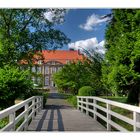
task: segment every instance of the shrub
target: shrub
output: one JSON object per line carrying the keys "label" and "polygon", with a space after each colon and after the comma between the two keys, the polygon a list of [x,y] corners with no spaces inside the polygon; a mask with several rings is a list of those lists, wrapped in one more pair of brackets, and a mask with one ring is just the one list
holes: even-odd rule
{"label": "shrub", "polygon": [[95,94],[96,96],[95,91],[92,87],[88,86],[84,86],[80,88],[78,92],[78,95],[81,96],[95,96]]}
{"label": "shrub", "polygon": [[68,97],[68,102],[74,106],[75,107],[77,107],[77,97],[72,95]]}
{"label": "shrub", "polygon": [[17,68],[13,66],[6,65],[2,68],[0,68],[0,105],[1,109],[7,108],[8,107],[15,104],[14,103],[15,99],[20,98],[22,96],[26,96],[31,93],[33,89],[33,85],[31,80],[29,78],[29,72],[27,71],[22,71]]}

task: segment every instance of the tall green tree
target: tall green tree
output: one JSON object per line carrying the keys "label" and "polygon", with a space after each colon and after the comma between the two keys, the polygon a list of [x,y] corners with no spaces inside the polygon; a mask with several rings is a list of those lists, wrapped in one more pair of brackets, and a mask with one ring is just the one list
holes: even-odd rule
{"label": "tall green tree", "polygon": [[87,73],[83,64],[81,61],[76,62],[78,63],[72,62],[71,63],[64,65],[64,66],[61,70],[56,73],[55,73],[53,77],[56,84],[59,90],[63,92],[69,92],[75,94],[79,93],[78,92],[78,89],[84,85],[87,85],[87,81],[88,73]]}
{"label": "tall green tree", "polygon": [[84,86],[91,86],[95,91],[97,96],[103,89],[103,88],[101,80],[101,66],[102,58],[99,54],[94,51],[90,51],[84,50],[84,52],[86,56],[84,60],[82,62],[80,61],[67,64],[59,71],[55,74],[54,75],[54,80],[59,90],[70,92],[74,94],[77,94],[79,89]]}
{"label": "tall green tree", "polygon": [[140,40],[140,10],[134,9],[116,9],[112,11],[112,19],[109,24],[106,31],[106,45],[105,43],[106,51],[105,60],[103,64],[102,70],[103,76],[103,81],[107,88],[111,90],[111,92],[117,96],[117,95],[122,94],[126,94],[128,97],[128,101],[132,103],[137,103],[139,102],[140,94],[140,71],[139,67],[140,63]]}
{"label": "tall green tree", "polygon": [[14,104],[15,99],[23,97],[29,97],[29,95],[31,95],[33,89],[33,85],[32,81],[28,80],[27,80],[29,76],[29,71],[21,71],[17,68],[14,66],[5,65],[4,68],[0,68],[0,108],[4,108],[9,107]]}
{"label": "tall green tree", "polygon": [[[32,58],[35,52],[35,51],[39,51],[43,49],[54,49],[59,48],[66,44],[70,41],[63,32],[60,31],[54,28],[56,24],[60,24],[64,21],[63,20],[66,10],[62,9],[1,9],[0,12],[0,66],[2,66],[8,63],[11,64],[15,64],[22,59],[27,60],[28,63],[32,63]],[[45,16],[48,12],[52,12],[50,13],[53,14],[51,21]]]}
{"label": "tall green tree", "polygon": [[[24,94],[24,97],[28,97],[32,95],[33,86],[31,80],[31,73],[24,71],[19,70],[19,65],[21,65],[20,61],[22,60],[27,61],[28,66],[26,67],[32,66],[33,61],[34,57],[32,56],[38,52],[44,49],[53,49],[60,48],[65,45],[70,41],[62,31],[55,29],[55,25],[63,23],[66,10],[64,9],[0,9],[0,107],[4,108],[14,104],[14,100]],[[48,18],[48,14],[51,16]]]}

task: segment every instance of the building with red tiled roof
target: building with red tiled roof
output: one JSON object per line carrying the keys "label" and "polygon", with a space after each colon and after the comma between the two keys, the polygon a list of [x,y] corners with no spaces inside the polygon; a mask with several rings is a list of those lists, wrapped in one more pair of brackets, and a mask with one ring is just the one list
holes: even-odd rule
{"label": "building with red tiled roof", "polygon": [[[56,86],[52,78],[52,74],[56,72],[61,69],[64,65],[70,62],[75,62],[79,60],[83,61],[84,57],[83,55],[78,52],[80,51],[72,50],[57,50],[53,51],[47,50],[43,50],[40,54],[42,55],[36,55],[34,61],[34,66],[32,68],[32,72],[40,75],[41,73],[42,77],[38,76],[35,76],[35,74],[33,74],[32,79],[36,85],[37,83],[38,85],[43,84],[43,87],[50,88],[54,87]],[[25,65],[25,60],[24,63]]]}

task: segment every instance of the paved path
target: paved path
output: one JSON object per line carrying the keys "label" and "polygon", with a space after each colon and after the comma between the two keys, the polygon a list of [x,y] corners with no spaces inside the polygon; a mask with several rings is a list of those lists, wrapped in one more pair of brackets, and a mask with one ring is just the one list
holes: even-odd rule
{"label": "paved path", "polygon": [[45,108],[45,109],[40,112],[34,119],[31,123],[28,128],[29,131],[106,131],[106,129],[92,118],[82,113],[78,110],[74,109],[64,98],[64,97],[56,93],[51,93],[48,98],[46,107]]}

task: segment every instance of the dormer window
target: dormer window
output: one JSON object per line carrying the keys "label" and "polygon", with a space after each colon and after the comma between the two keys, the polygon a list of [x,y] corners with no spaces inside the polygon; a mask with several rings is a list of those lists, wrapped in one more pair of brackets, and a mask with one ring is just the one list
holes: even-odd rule
{"label": "dormer window", "polygon": [[67,65],[69,62],[70,64],[70,60],[66,60]]}
{"label": "dormer window", "polygon": [[42,61],[40,60],[39,59],[38,64],[42,64]]}

